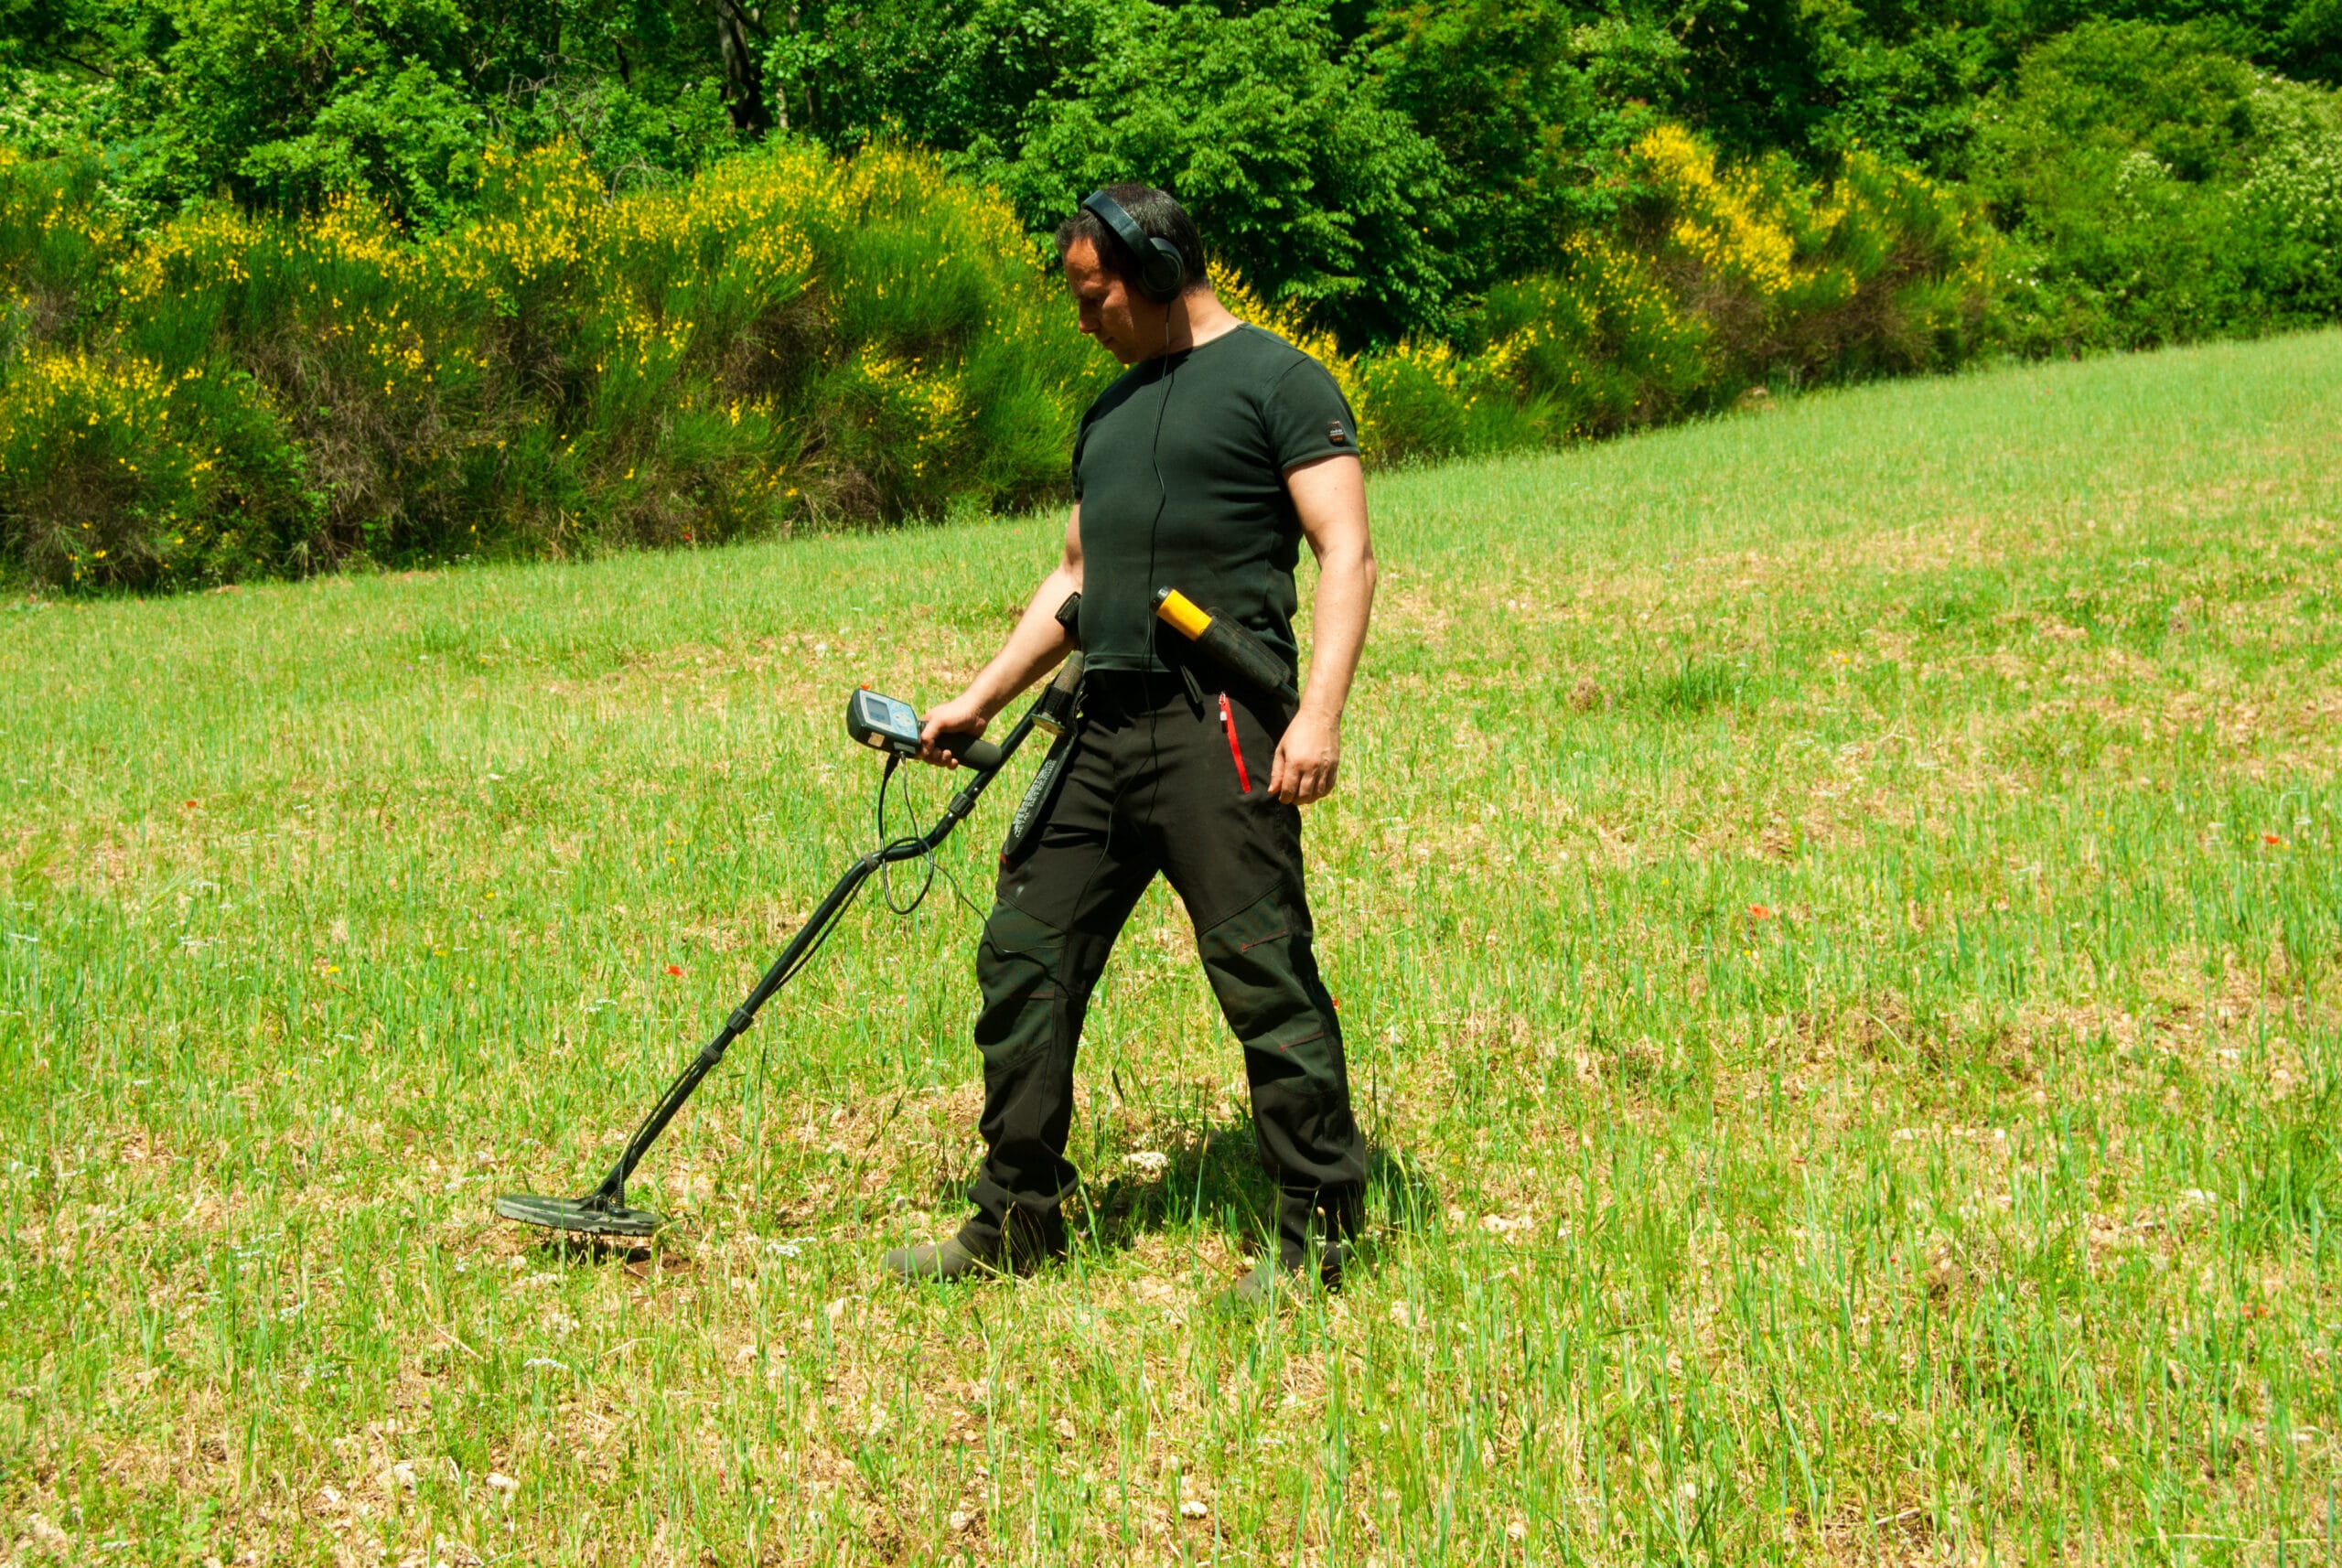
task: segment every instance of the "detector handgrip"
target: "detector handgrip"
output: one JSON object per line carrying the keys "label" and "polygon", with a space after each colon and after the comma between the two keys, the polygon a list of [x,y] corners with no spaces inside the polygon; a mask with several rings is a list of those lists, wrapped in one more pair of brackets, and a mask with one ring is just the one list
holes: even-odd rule
{"label": "detector handgrip", "polygon": [[952,755],[962,765],[982,771],[990,771],[1001,766],[1003,758],[1000,747],[993,742],[962,734],[938,735],[934,742],[936,749]]}

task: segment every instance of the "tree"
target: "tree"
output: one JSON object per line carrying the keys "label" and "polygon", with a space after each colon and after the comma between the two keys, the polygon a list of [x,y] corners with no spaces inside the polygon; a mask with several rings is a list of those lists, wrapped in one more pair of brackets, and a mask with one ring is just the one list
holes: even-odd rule
{"label": "tree", "polygon": [[946,154],[947,163],[986,168],[1016,154],[1021,123],[1034,104],[1097,57],[1100,30],[1116,0],[815,0],[796,8],[766,53],[766,73],[778,120],[790,129],[813,135],[834,150],[847,150],[889,135]]}
{"label": "tree", "polygon": [[1618,179],[1625,149],[1656,119],[1652,101],[1673,103],[1685,90],[1683,50],[1673,36],[1652,20],[1602,16],[1569,0],[1468,0],[1447,5],[1422,1],[1379,14],[1371,61],[1389,101],[1439,147],[1456,171],[1448,227],[1456,234],[1458,280],[1470,288],[1550,267],[1560,237],[1608,215],[1621,193]]}
{"label": "tree", "polygon": [[1327,16],[1318,4],[1288,3],[1234,16],[1198,4],[1167,12],[1142,4],[1121,5],[1101,28],[1094,63],[1060,82],[1061,96],[1037,102],[1025,124],[1021,152],[1000,174],[1029,226],[1040,231],[1069,213],[1090,188],[1140,178],[1173,190],[1195,215],[1210,245],[1271,301],[1295,307],[1353,345],[1443,327],[1455,277],[1446,223],[1456,182],[1437,146],[1387,102],[1358,56],[1336,56]]}
{"label": "tree", "polygon": [[[253,205],[306,208],[340,191],[374,195],[409,222],[438,221],[467,199],[478,152],[491,139],[528,144],[564,135],[577,140],[612,179],[656,178],[690,169],[734,143],[725,88],[744,94],[750,125],[764,110],[755,80],[738,83],[718,22],[737,31],[755,18],[737,0],[642,0],[615,7],[597,0],[0,0],[0,122],[69,102],[79,120],[71,130],[103,143],[118,192],[154,216],[194,199],[223,195]],[[104,84],[102,109],[56,90],[66,76]]]}

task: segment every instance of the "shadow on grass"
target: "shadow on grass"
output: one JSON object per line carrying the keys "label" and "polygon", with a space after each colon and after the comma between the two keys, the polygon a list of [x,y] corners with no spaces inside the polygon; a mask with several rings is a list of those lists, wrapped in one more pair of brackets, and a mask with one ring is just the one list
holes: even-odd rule
{"label": "shadow on grass", "polygon": [[650,1241],[640,1238],[615,1238],[547,1230],[532,1250],[541,1260],[567,1265],[625,1264],[649,1263],[655,1254]]}
{"label": "shadow on grass", "polygon": [[[1101,1251],[1126,1251],[1145,1236],[1183,1223],[1215,1228],[1256,1256],[1273,1244],[1278,1191],[1262,1165],[1252,1119],[1242,1116],[1209,1125],[1163,1156],[1167,1162],[1160,1170],[1120,1170],[1084,1182],[1068,1219],[1075,1234]],[[1435,1221],[1440,1210],[1437,1193],[1402,1152],[1370,1142],[1367,1149],[1363,1236],[1370,1240],[1378,1235],[1417,1230]]]}

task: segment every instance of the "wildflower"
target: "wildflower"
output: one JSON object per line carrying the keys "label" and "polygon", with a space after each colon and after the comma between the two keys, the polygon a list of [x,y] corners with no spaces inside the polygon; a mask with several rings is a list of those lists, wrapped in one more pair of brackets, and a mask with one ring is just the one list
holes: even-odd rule
{"label": "wildflower", "polygon": [[683,972],[680,965],[670,963],[665,968],[665,972],[670,976],[680,977]]}
{"label": "wildflower", "polygon": [[2265,844],[2273,847],[2283,847],[2284,842],[2280,835],[2273,832],[2264,832],[2261,837]]}
{"label": "wildflower", "polygon": [[1761,921],[1773,918],[1773,912],[1767,905],[1751,903],[1747,908],[1747,913],[1751,919]]}

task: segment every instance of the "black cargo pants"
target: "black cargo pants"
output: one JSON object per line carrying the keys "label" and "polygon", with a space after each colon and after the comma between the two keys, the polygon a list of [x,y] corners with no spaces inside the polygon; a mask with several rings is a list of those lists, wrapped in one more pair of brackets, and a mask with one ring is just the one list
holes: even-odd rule
{"label": "black cargo pants", "polygon": [[1283,714],[1210,691],[1199,706],[1180,677],[1095,672],[1087,680],[1080,734],[1047,820],[1016,861],[1004,861],[977,960],[983,1004],[973,1034],[983,1058],[986,1097],[980,1127],[989,1152],[971,1196],[980,1210],[968,1228],[977,1239],[1048,1241],[1060,1234],[1058,1207],[1075,1189],[1076,1171],[1063,1155],[1073,1113],[1073,1069],[1089,999],[1126,918],[1158,870],[1168,877],[1192,920],[1203,963],[1222,1011],[1243,1047],[1260,1155],[1278,1190],[1281,1261],[1299,1264],[1313,1228],[1328,1239],[1355,1226],[1363,1182],[1363,1144],[1352,1113],[1338,1020],[1315,960],[1296,807],[1276,801],[1266,788]]}

